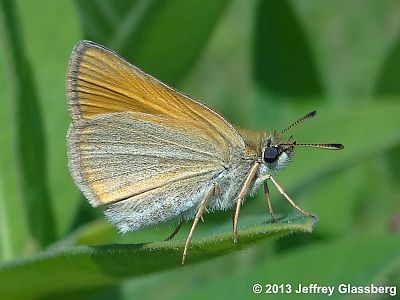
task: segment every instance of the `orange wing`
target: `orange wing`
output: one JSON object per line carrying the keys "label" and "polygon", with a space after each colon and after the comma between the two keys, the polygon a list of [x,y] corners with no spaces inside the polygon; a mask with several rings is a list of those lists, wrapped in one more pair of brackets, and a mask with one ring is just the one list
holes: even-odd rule
{"label": "orange wing", "polygon": [[218,114],[199,102],[169,87],[127,62],[117,54],[93,42],[87,41],[80,41],[75,46],[69,63],[68,70],[67,92],[69,107],[74,124],[83,119],[92,119],[101,114],[130,111],[170,117],[174,119],[197,124],[201,133],[206,135],[226,149],[231,147],[243,149],[244,145],[243,140],[231,124]]}

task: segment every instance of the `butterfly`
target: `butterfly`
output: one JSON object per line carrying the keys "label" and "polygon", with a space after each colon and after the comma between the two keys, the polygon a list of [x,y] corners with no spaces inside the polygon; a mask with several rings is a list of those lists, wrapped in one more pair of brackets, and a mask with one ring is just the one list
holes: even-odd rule
{"label": "butterfly", "polygon": [[305,115],[282,131],[254,132],[235,127],[222,116],[198,101],[168,86],[132,65],[114,52],[96,43],[89,41],[80,41],[75,45],[69,62],[67,76],[67,92],[68,106],[72,121],[67,134],[68,166],[74,181],[93,207],[105,207],[105,217],[122,232],[137,230],[177,218],[179,222],[177,227],[168,239],[173,237],[185,221],[193,220],[183,251],[182,260],[184,264],[195,229],[204,212],[233,209],[233,241],[237,242],[239,212],[246,195],[253,193],[263,184],[269,210],[274,220],[276,219],[270,200],[267,182],[272,182],[283,196],[298,210],[304,214],[311,215],[293,201],[275,179],[274,174],[287,166],[293,156],[295,148],[301,146],[335,150],[344,148],[342,144],[299,144],[290,137],[286,140],[283,135],[294,126],[315,116],[315,111]]}

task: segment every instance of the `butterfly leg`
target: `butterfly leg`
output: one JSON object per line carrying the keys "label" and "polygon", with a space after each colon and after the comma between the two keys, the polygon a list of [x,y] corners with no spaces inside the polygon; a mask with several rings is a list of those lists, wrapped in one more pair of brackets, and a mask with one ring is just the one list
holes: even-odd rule
{"label": "butterfly leg", "polygon": [[250,186],[252,181],[256,175],[258,171],[260,165],[259,163],[255,163],[250,170],[249,174],[248,174],[246,179],[238,196],[235,213],[234,212],[233,225],[233,239],[234,243],[237,243],[238,227],[238,221],[240,209],[243,202],[243,200]]}
{"label": "butterfly leg", "polygon": [[278,183],[271,175],[269,178],[273,183],[281,194],[288,200],[291,205],[304,214],[309,216],[313,216],[312,214],[304,210],[295,203],[288,195]]}
{"label": "butterfly leg", "polygon": [[215,187],[214,183],[212,186],[206,193],[200,204],[195,217],[191,228],[185,243],[184,249],[182,257],[182,265],[186,264],[185,263],[186,258],[189,246],[193,236],[194,231],[198,223],[201,218],[203,213],[206,208],[209,199],[210,199],[214,192]]}
{"label": "butterfly leg", "polygon": [[274,213],[271,202],[270,198],[270,194],[267,182],[268,181],[264,181],[263,185],[264,187],[264,191],[268,207],[269,212],[272,217],[275,223],[277,220]]}
{"label": "butterfly leg", "polygon": [[182,220],[179,220],[179,222],[175,229],[174,230],[164,241],[168,241],[172,239],[179,231],[182,226],[183,222]]}

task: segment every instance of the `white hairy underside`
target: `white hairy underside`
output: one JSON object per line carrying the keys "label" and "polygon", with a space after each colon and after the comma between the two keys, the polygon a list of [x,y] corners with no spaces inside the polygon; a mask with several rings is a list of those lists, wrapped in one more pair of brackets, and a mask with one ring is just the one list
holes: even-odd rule
{"label": "white hairy underside", "polygon": [[[251,166],[245,166],[231,165],[230,168],[219,173],[202,176],[197,177],[188,181],[182,181],[176,184],[169,186],[167,190],[155,190],[152,192],[135,197],[134,201],[126,200],[110,205],[105,212],[108,219],[118,227],[121,232],[136,230],[170,220],[174,218],[179,218],[182,220],[190,220],[194,218],[198,209],[200,203],[210,189],[215,186],[214,192],[207,206],[207,211],[224,210],[228,210],[236,203],[238,195],[242,187]],[[141,202],[142,198],[146,205],[139,206],[135,204],[135,200]]]}

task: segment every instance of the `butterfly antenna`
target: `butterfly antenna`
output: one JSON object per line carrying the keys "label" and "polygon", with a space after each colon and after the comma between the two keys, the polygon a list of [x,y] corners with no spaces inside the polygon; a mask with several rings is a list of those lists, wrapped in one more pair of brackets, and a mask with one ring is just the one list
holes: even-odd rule
{"label": "butterfly antenna", "polygon": [[340,150],[344,148],[344,145],[342,144],[338,144],[334,143],[330,144],[323,144],[317,143],[319,144],[311,143],[299,144],[295,142],[294,141],[293,145],[296,146],[308,147],[324,149],[331,150]]}
{"label": "butterfly antenna", "polygon": [[281,135],[282,134],[286,132],[297,125],[309,119],[310,119],[315,116],[317,112],[315,111],[313,111],[300,118],[296,121],[281,131]]}
{"label": "butterfly antenna", "polygon": [[[324,149],[331,150],[340,150],[344,148],[344,145],[342,144],[331,143],[327,144],[315,143],[300,143],[292,142],[293,137],[292,136],[288,139],[289,140],[281,145],[283,145],[284,144],[294,146],[308,147]],[[281,135],[297,125],[305,121],[310,119],[315,116],[317,112],[313,111],[300,118],[296,121],[281,131]]]}

